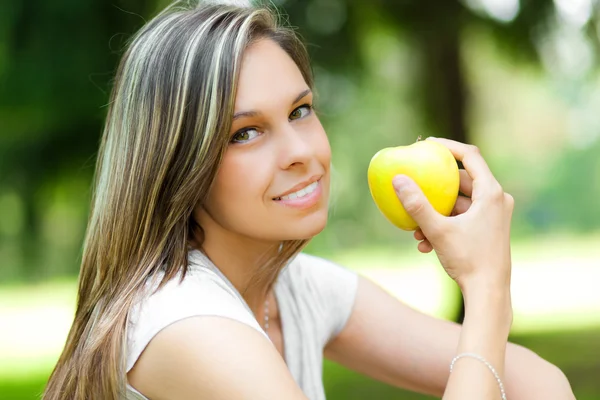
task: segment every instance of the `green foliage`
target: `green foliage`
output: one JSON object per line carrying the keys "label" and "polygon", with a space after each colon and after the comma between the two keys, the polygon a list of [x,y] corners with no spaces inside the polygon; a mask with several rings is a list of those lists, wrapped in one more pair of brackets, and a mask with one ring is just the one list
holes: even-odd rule
{"label": "green foliage", "polygon": [[[600,332],[593,330],[589,331],[563,334],[550,334],[513,337],[511,341],[524,345],[533,350],[541,356],[559,366],[567,376],[574,390],[577,400],[596,400],[600,389],[597,379],[600,369],[598,358],[600,354],[597,337]],[[420,395],[391,387],[358,374],[330,362],[325,362],[324,373],[325,388],[328,400],[362,400],[367,398],[391,400],[428,400],[436,397]],[[27,400],[38,399],[47,379],[47,374],[40,374],[21,379],[13,380],[0,377],[0,391],[3,399],[12,400]]]}
{"label": "green foliage", "polygon": [[556,229],[585,232],[597,231],[600,227],[600,209],[598,202],[600,195],[600,141],[596,144],[582,149],[572,148],[563,153],[553,167],[550,173],[553,177],[543,189],[538,192],[526,212],[527,218],[532,227],[539,231],[550,229]]}
{"label": "green foliage", "polygon": [[[512,21],[502,22],[471,5],[478,1],[410,0],[397,1],[311,0],[276,1],[307,42],[315,64],[319,111],[330,137],[334,154],[334,193],[329,228],[312,244],[313,248],[331,251],[368,244],[389,245],[410,242],[383,219],[371,201],[366,182],[366,169],[372,155],[381,148],[413,142],[418,135],[446,136],[468,141],[475,140],[468,114],[473,108],[471,71],[462,64],[474,36],[485,31],[503,55],[529,64],[528,70],[539,62],[538,41],[550,32],[557,19],[553,0],[520,1],[521,9]],[[86,221],[92,175],[112,77],[126,39],[167,1],[109,3],[98,0],[62,0],[49,4],[37,2],[8,2],[0,16],[0,206],[0,258],[3,264],[0,275],[4,279],[28,280],[75,273]],[[586,184],[579,170],[582,163],[565,160],[565,169],[558,170],[555,184],[536,194],[536,201],[528,200],[524,221],[534,229],[597,227],[594,184]],[[595,35],[597,12],[584,28],[587,35]],[[567,193],[587,193],[576,198],[577,206],[569,206]],[[596,165],[585,166],[589,174],[597,173]],[[580,157],[592,157],[592,149]]]}

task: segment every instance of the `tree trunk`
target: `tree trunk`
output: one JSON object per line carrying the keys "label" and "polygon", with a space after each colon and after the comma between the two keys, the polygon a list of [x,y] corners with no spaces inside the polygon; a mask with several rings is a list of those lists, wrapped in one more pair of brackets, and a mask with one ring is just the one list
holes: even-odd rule
{"label": "tree trunk", "polygon": [[21,264],[20,279],[24,281],[38,281],[41,277],[41,266],[39,258],[39,246],[43,245],[40,236],[40,222],[41,216],[36,206],[35,191],[38,185],[32,185],[29,181],[21,191],[21,195],[24,206],[24,221],[22,235],[20,239]]}
{"label": "tree trunk", "polygon": [[[422,61],[419,89],[423,89],[422,105],[427,127],[431,130],[428,135],[447,138],[466,143],[470,142],[467,128],[466,119],[467,91],[461,56],[461,47],[460,36],[464,9],[458,1],[422,0],[414,3],[413,16],[413,30]],[[459,304],[455,321],[462,324],[465,312],[463,295],[457,285],[455,292]],[[462,168],[461,162],[458,167]]]}
{"label": "tree trunk", "polygon": [[468,142],[468,135],[466,125],[466,90],[460,50],[460,38],[462,7],[457,1],[446,1],[442,2],[432,0],[417,2],[421,5],[422,25],[416,30],[418,44],[422,53],[423,72],[421,86],[424,90],[424,106],[428,124],[435,135],[448,138],[462,142]]}

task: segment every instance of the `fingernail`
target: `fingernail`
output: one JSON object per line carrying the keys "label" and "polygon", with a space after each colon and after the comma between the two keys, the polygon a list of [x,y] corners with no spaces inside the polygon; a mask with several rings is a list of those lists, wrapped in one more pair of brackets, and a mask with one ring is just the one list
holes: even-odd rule
{"label": "fingernail", "polygon": [[410,181],[408,177],[404,175],[398,175],[393,178],[392,183],[394,188],[398,191],[402,191],[407,188],[410,183]]}

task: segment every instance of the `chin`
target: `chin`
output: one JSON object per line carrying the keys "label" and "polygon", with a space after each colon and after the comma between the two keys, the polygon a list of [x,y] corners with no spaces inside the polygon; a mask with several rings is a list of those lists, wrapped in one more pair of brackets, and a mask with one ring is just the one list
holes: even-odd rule
{"label": "chin", "polygon": [[294,227],[291,229],[286,229],[286,232],[282,232],[283,240],[306,240],[311,239],[323,231],[327,224],[328,215],[326,210],[323,211],[304,218],[299,221],[291,222],[285,226]]}

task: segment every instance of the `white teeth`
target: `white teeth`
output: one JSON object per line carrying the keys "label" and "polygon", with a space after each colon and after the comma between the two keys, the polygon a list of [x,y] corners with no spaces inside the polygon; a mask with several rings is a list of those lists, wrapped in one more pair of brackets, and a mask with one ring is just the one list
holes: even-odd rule
{"label": "white teeth", "polygon": [[302,189],[298,191],[282,197],[276,199],[285,200],[290,200],[298,198],[301,198],[311,193],[316,189],[318,185],[318,181],[316,181]]}

